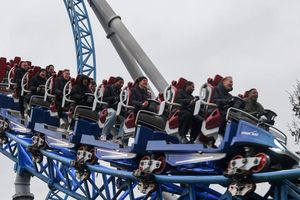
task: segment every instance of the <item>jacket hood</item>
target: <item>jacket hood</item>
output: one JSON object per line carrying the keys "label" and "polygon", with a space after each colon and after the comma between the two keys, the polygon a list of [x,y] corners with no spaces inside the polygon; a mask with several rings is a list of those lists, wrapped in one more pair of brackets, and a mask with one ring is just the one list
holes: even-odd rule
{"label": "jacket hood", "polygon": [[88,81],[87,87],[89,85],[90,79],[88,76],[84,75],[79,75],[81,76],[77,79],[76,84],[80,86],[83,86],[82,81],[83,83],[83,80],[87,79]]}

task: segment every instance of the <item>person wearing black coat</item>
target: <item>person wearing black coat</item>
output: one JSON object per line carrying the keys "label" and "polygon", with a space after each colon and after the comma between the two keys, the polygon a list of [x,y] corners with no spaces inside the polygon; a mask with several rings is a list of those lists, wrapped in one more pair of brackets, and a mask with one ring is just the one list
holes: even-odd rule
{"label": "person wearing black coat", "polygon": [[46,83],[46,71],[47,70],[43,69],[33,77],[29,82],[29,90],[31,91],[31,95],[38,95],[43,96],[45,94],[45,90],[44,87]]}
{"label": "person wearing black coat", "polygon": [[47,79],[54,75],[55,73],[55,71],[53,70],[55,70],[53,65],[51,64],[47,66],[46,69],[46,77]]}
{"label": "person wearing black coat", "polygon": [[[149,110],[149,106],[150,104],[148,100],[151,98],[151,95],[148,90],[148,80],[146,77],[142,76],[136,79],[131,90],[131,93],[129,101],[129,105],[134,106],[134,112],[136,115],[138,111],[142,109],[145,110]],[[119,143],[123,143],[121,138],[123,138],[124,134],[123,127],[124,129],[124,119],[123,123],[121,123],[118,134],[118,140],[122,142]]]}
{"label": "person wearing black coat", "polygon": [[[117,106],[120,100],[120,96],[121,90],[124,84],[124,81],[122,77],[116,77],[116,81],[114,84],[110,85],[105,88],[102,101],[106,102],[107,104],[108,111],[108,115],[106,120],[102,131],[101,140],[108,140],[112,139],[112,134],[111,134],[114,123],[115,124],[117,117],[116,113],[117,109]],[[121,128],[123,128],[123,124],[124,118],[120,116],[119,115],[119,119],[121,123],[120,134],[122,134]]]}
{"label": "person wearing black coat", "polygon": [[120,100],[120,96],[121,90],[124,84],[124,82],[123,78],[119,77],[116,77],[116,82],[114,84],[110,85],[107,86],[104,91],[103,97],[103,101],[109,104],[106,106],[109,108],[114,108],[112,109],[117,110],[117,104],[118,104]]}
{"label": "person wearing black coat", "polygon": [[24,98],[25,97],[21,96],[21,84],[23,76],[25,75],[28,70],[29,66],[27,62],[26,63],[25,61],[20,63],[20,67],[15,69],[16,70],[14,76],[13,81],[16,85],[15,84],[14,88],[16,91],[17,96],[18,94],[19,100],[19,105],[20,113],[23,119],[24,117],[24,109],[25,111],[24,102]]}
{"label": "person wearing black coat", "polygon": [[225,130],[226,126],[226,113],[228,108],[229,108],[231,100],[232,100],[232,95],[228,92],[232,91],[233,87],[233,81],[231,76],[227,76],[222,79],[215,89],[212,98],[211,102],[217,104],[218,107],[221,113],[221,124],[219,128],[219,133],[220,135],[224,135]]}
{"label": "person wearing black coat", "polygon": [[151,99],[151,95],[148,90],[148,81],[146,77],[142,76],[138,78],[137,78],[131,91],[130,104],[135,107],[134,112],[136,113],[141,109],[147,109],[149,105],[149,101],[147,100]]}
{"label": "person wearing black coat", "polygon": [[183,89],[179,91],[178,95],[176,97],[175,102],[181,105],[180,109],[179,118],[179,129],[178,131],[179,135],[179,139],[181,143],[187,143],[189,142],[186,137],[187,134],[191,126],[190,141],[190,142],[194,142],[200,132],[202,123],[202,120],[199,118],[194,116],[193,114],[196,100],[198,100],[192,94],[194,90],[194,83],[190,81],[187,81]]}
{"label": "person wearing black coat", "polygon": [[80,75],[80,76],[77,81],[77,82],[73,88],[72,89],[70,95],[70,99],[75,101],[75,107],[78,105],[93,106],[89,104],[92,102],[87,102],[87,98],[86,93],[88,93],[90,92],[89,87],[89,82],[90,80],[88,76],[84,75]]}
{"label": "person wearing black coat", "polygon": [[70,79],[70,71],[67,69],[66,68],[63,72],[62,76],[56,78],[54,87],[55,101],[56,106],[59,119],[61,124],[64,123],[62,119],[63,119],[63,111],[61,105],[62,107],[63,91],[64,87],[66,84]]}

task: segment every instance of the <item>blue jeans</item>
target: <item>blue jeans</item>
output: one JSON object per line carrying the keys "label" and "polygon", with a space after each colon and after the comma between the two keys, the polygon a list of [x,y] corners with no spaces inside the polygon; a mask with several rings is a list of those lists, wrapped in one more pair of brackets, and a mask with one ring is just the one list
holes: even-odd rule
{"label": "blue jeans", "polygon": [[[117,118],[116,113],[116,111],[112,108],[108,108],[108,115],[103,127],[102,132],[103,135],[108,135],[112,133],[112,130]],[[119,118],[121,121],[120,127],[118,133],[118,137],[122,137],[124,134],[123,128],[124,124],[125,121],[123,117],[119,116]]]}

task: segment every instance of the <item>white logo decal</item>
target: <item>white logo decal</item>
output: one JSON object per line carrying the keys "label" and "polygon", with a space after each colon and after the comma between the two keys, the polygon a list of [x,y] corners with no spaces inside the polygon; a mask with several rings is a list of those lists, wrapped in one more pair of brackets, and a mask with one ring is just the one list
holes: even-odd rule
{"label": "white logo decal", "polygon": [[258,135],[257,131],[248,132],[246,131],[242,131],[241,134],[242,135],[256,136],[254,137],[259,136],[259,133]]}

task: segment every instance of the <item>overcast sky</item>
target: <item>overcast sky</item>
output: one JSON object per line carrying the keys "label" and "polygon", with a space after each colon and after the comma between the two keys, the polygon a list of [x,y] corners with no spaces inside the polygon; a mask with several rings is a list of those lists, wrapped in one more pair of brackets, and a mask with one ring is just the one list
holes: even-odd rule
{"label": "overcast sky", "polygon": [[[292,115],[287,93],[292,90],[300,73],[300,14],[299,10],[300,1],[294,0],[285,1],[269,0],[188,0],[184,1],[180,0],[108,0],[112,7],[122,18],[122,20],[168,82],[175,80],[182,76],[189,80],[194,81],[196,86],[195,94],[208,77],[213,77],[216,73],[233,76],[234,82],[234,89],[231,93],[235,95],[254,87],[259,90],[259,100],[265,108],[273,109],[278,115],[276,122],[278,128],[287,132],[287,123],[291,121]],[[17,55],[27,60],[31,60],[35,65],[45,66],[51,63],[58,68],[70,68],[73,74],[76,74],[75,52],[73,38],[68,16],[62,0],[42,0],[21,0],[13,1],[1,0],[0,25],[0,56],[11,58]],[[112,75],[122,75],[128,82],[130,78],[117,54],[108,40],[99,23],[88,7],[93,28],[97,58],[97,82]],[[14,182],[13,164],[1,155],[0,176],[1,199],[9,199],[14,193],[13,180]],[[43,199],[47,191],[46,185],[34,180],[32,189],[37,199]],[[289,139],[290,148],[299,149],[293,145],[293,138]]]}

